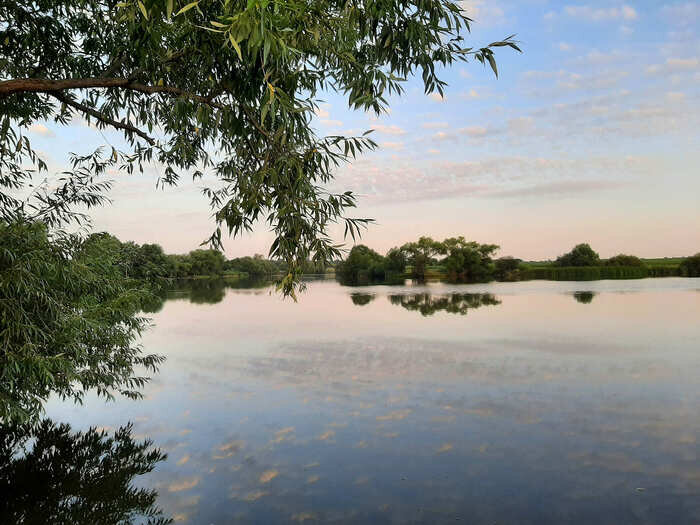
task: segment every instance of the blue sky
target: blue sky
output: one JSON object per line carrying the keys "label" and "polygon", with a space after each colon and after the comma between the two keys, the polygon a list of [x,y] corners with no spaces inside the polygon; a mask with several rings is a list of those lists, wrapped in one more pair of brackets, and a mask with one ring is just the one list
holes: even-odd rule
{"label": "blue sky", "polygon": [[[644,256],[687,255],[700,250],[700,2],[584,2],[472,0],[462,3],[475,22],[467,45],[479,46],[515,33],[524,53],[498,50],[499,79],[478,63],[459,64],[443,73],[449,84],[445,98],[425,95],[417,78],[407,81],[405,96],[391,100],[391,114],[380,117],[348,110],[344,98],[329,93],[316,118],[319,134],[360,133],[371,128],[381,148],[338,171],[335,189],[351,189],[361,196],[356,216],[372,217],[378,222],[363,236],[363,242],[381,251],[423,235],[439,238],[458,235],[503,246],[501,252],[529,259],[553,258],[579,242],[588,242],[604,256],[625,252]],[[159,168],[153,165],[145,175],[120,176],[113,193],[114,205],[95,212],[95,227],[141,243],[159,241],[169,253],[191,250],[209,234],[213,224],[199,184],[184,180],[180,187],[162,191],[153,189]],[[84,152],[105,141],[94,131],[78,124],[63,128],[38,123],[31,130],[34,145],[45,153],[53,170],[59,170],[69,151]],[[272,237],[262,224],[254,233],[225,242],[228,256],[267,252]]]}

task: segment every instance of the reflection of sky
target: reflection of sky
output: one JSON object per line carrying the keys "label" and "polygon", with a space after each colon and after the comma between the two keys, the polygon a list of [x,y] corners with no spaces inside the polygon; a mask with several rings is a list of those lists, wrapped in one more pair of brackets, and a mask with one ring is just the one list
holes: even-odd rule
{"label": "reflection of sky", "polygon": [[[144,339],[145,350],[167,354],[168,359],[140,402],[121,400],[111,405],[89,399],[84,407],[50,403],[49,415],[76,425],[115,427],[132,419],[136,431],[167,450],[169,457],[147,480],[160,491],[159,502],[180,521],[190,523],[322,521],[437,522],[460,520],[473,523],[621,522],[697,523],[700,517],[700,467],[697,440],[700,429],[698,286],[694,280],[658,280],[581,283],[510,283],[501,285],[342,288],[334,283],[313,283],[297,305],[270,295],[228,289],[222,302],[208,305],[169,300],[154,318],[156,326]],[[428,318],[390,302],[388,295],[430,292],[433,299],[455,293],[493,293],[501,304],[472,309],[465,316],[439,311]],[[597,291],[590,305],[575,301],[573,291]],[[354,305],[350,293],[375,294],[368,304]]]}

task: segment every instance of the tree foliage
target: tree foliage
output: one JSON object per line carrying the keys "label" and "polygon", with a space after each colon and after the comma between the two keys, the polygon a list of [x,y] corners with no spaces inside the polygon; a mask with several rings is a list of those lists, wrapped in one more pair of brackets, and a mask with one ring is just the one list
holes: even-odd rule
{"label": "tree foliage", "polygon": [[429,237],[421,236],[418,241],[407,243],[401,246],[400,250],[406,254],[407,263],[412,266],[412,272],[414,277],[420,279],[424,279],[426,271],[428,265],[435,262],[434,255],[442,252],[443,248],[440,244]]}
{"label": "tree foliage", "polygon": [[472,241],[467,241],[461,236],[456,238],[449,238],[440,243],[440,251],[447,255],[442,262],[445,266],[451,279],[467,282],[476,282],[487,281],[493,278],[494,268],[492,256],[500,247],[494,244],[482,244]]}
{"label": "tree foliage", "polygon": [[206,173],[215,175],[217,182],[204,190],[213,207],[217,228],[208,241],[219,248],[223,230],[236,235],[251,229],[257,221],[265,221],[275,234],[269,256],[286,262],[288,270],[280,288],[292,294],[304,261],[337,260],[340,248],[330,240],[328,226],[343,220],[346,232],[354,238],[369,220],[347,216],[357,202],[352,192],[327,192],[335,168],[376,145],[369,137],[316,136],[311,118],[324,91],[343,93],[352,108],[377,112],[386,110],[388,95],[403,93],[402,79],[418,73],[428,93],[446,88],[437,71],[457,61],[477,60],[497,71],[493,50],[498,47],[519,48],[510,37],[481,48],[466,47],[463,39],[471,22],[452,0],[378,0],[370,2],[323,0],[247,1],[115,0],[28,0],[0,3],[0,217],[7,217],[18,203],[13,191],[25,186],[35,172],[47,169],[44,160],[33,149],[23,130],[36,121],[52,121],[61,126],[79,120],[122,133],[125,140],[100,162],[130,173],[152,162],[161,168],[161,184],[175,184],[184,174],[197,178]]}
{"label": "tree foliage", "polygon": [[336,274],[343,283],[350,284],[365,284],[376,281],[383,281],[386,277],[386,265],[385,258],[380,254],[364,245],[356,245],[350,251],[346,259],[336,267]]}
{"label": "tree foliage", "polygon": [[86,242],[76,235],[61,234],[50,236],[44,223],[18,222],[0,225],[0,311],[2,318],[0,333],[0,418],[4,420],[25,420],[38,417],[44,400],[52,393],[79,401],[88,389],[95,388],[99,394],[110,397],[114,391],[137,398],[139,388],[148,380],[134,372],[141,366],[154,372],[162,357],[142,354],[136,341],[148,321],[137,313],[147,292],[124,277],[117,258],[98,242]]}
{"label": "tree foliage", "polygon": [[628,267],[639,266],[643,266],[646,264],[640,258],[632,255],[619,254],[604,261],[605,266],[623,266]]}
{"label": "tree foliage", "polygon": [[428,265],[438,265],[447,272],[449,279],[456,281],[472,282],[487,281],[495,276],[495,268],[491,255],[500,248],[491,244],[482,244],[472,241],[466,241],[463,236],[437,241],[423,235],[418,241],[406,243],[399,248],[392,248],[383,256],[364,245],[356,245],[350,252],[347,258],[338,265],[336,272],[341,281],[347,284],[365,284],[378,281],[397,281],[403,279],[408,266],[410,266],[410,276],[419,280],[425,279]]}
{"label": "tree foliage", "polygon": [[519,271],[522,260],[510,256],[507,256],[496,259],[494,262],[494,276],[497,280],[506,281],[514,281],[519,279],[520,275],[520,271]]}
{"label": "tree foliage", "polygon": [[687,277],[700,277],[700,252],[694,255],[686,258],[680,263],[680,275]]}
{"label": "tree foliage", "polygon": [[570,252],[558,257],[554,263],[555,266],[566,267],[596,266],[600,265],[600,257],[587,243],[577,244]]}

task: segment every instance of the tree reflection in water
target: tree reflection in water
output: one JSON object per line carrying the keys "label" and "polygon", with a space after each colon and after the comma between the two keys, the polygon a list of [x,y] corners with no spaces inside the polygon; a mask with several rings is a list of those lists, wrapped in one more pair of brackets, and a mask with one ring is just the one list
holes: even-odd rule
{"label": "tree reflection in water", "polygon": [[590,291],[576,291],[573,295],[575,300],[579,303],[586,304],[590,304],[597,293]]}
{"label": "tree reflection in water", "polygon": [[454,314],[466,315],[470,309],[475,309],[484,306],[493,306],[501,304],[501,301],[496,298],[493,294],[487,293],[458,293],[435,295],[428,293],[419,293],[415,294],[396,294],[388,296],[391,303],[411,311],[418,311],[424,316],[429,316],[439,311],[443,311]]}
{"label": "tree reflection in water", "polygon": [[153,448],[150,440],[139,442],[133,440],[131,423],[111,434],[92,428],[85,432],[72,432],[70,426],[46,419],[33,426],[0,425],[0,524],[50,524],[121,525],[141,523],[161,525],[173,522],[156,505],[157,494],[155,490],[137,488],[132,484],[135,477],[151,472],[166,455]]}
{"label": "tree reflection in water", "polygon": [[373,301],[377,297],[373,294],[368,294],[356,292],[351,294],[351,299],[353,303],[358,306],[363,306],[368,304]]}

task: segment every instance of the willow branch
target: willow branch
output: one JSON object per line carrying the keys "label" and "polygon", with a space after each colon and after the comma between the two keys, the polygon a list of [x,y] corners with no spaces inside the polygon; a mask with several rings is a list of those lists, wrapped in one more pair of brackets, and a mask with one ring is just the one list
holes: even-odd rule
{"label": "willow branch", "polygon": [[136,134],[145,140],[151,145],[155,145],[155,140],[141,130],[131,124],[115,120],[98,111],[93,108],[72,99],[59,92],[51,92],[48,94],[61,102],[82,112],[89,115],[106,124],[115,128],[124,130]]}

